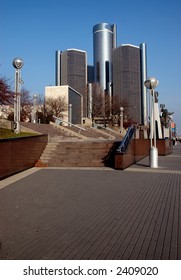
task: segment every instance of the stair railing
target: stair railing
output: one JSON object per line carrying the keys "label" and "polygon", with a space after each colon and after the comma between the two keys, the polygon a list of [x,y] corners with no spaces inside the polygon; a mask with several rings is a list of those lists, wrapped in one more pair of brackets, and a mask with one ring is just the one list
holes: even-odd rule
{"label": "stair railing", "polygon": [[99,128],[103,129],[110,132],[115,133],[115,130],[114,130],[109,127],[105,127],[105,126],[100,124],[96,124],[96,127]]}
{"label": "stair railing", "polygon": [[126,134],[120,144],[116,150],[116,152],[123,153],[125,153],[130,142],[134,134],[135,130],[135,125],[134,127],[133,125],[129,127]]}
{"label": "stair railing", "polygon": [[86,129],[72,123],[64,120],[55,116],[52,117],[55,119],[55,123],[59,125],[63,123],[65,123],[69,125],[70,126],[71,126],[75,127],[79,129],[79,133],[82,131],[80,130],[85,131],[86,131]]}

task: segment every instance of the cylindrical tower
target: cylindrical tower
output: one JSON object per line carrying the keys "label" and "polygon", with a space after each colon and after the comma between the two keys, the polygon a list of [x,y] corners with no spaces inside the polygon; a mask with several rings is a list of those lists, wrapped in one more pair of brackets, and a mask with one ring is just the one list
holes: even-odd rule
{"label": "cylindrical tower", "polygon": [[55,84],[56,86],[60,86],[61,84],[61,51],[59,50],[57,50],[55,54]]}
{"label": "cylindrical tower", "polygon": [[113,25],[106,23],[98,23],[100,24],[96,24],[93,28],[93,42],[94,70],[94,76],[95,82],[99,84],[102,91],[106,91],[109,92],[110,83],[112,83],[112,49],[116,47],[116,26],[114,23]]}

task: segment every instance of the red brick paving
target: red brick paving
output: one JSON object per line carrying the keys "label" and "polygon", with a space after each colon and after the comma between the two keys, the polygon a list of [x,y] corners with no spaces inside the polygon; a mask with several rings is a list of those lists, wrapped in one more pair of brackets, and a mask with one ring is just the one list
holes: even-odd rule
{"label": "red brick paving", "polygon": [[174,147],[174,153],[165,157],[159,157],[159,169],[151,169],[147,166],[148,157],[138,164],[132,166],[125,171],[116,171],[108,168],[90,169],[42,169],[0,190],[0,259],[142,259],[181,259],[181,143]]}

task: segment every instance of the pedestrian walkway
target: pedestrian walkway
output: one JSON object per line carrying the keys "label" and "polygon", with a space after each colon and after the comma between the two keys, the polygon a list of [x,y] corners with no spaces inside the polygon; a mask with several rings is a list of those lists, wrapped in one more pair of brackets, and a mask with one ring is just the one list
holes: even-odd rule
{"label": "pedestrian walkway", "polygon": [[153,170],[149,166],[149,157],[123,171],[106,168],[35,168],[4,180],[0,182],[0,259],[81,259],[112,259],[181,259],[181,143],[173,148],[173,153],[167,156],[159,157],[159,168]]}

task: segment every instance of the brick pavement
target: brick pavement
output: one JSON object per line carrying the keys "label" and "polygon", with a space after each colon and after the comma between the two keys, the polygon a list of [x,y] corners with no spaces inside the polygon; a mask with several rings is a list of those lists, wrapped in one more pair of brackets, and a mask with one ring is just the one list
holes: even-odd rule
{"label": "brick pavement", "polygon": [[23,176],[24,173],[13,176],[0,182],[0,259],[181,259],[181,143],[174,147],[174,153],[165,157],[159,157],[159,169],[148,168],[148,157],[124,171],[118,171],[107,168],[58,169],[54,168],[46,169],[32,169]]}

